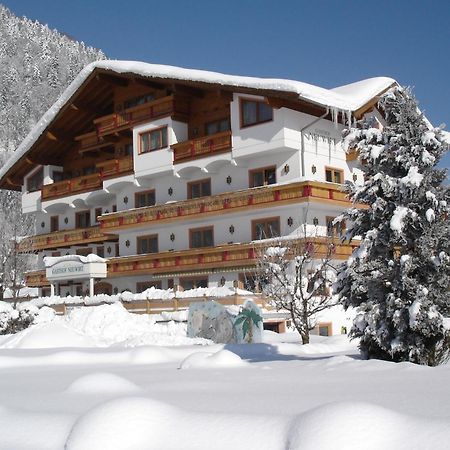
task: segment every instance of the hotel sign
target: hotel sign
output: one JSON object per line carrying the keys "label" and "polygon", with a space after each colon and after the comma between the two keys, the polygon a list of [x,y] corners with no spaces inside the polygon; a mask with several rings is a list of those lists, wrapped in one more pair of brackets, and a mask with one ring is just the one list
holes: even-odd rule
{"label": "hotel sign", "polygon": [[64,260],[46,268],[46,275],[48,280],[51,281],[75,280],[94,278],[106,278],[106,262],[86,262],[70,260]]}

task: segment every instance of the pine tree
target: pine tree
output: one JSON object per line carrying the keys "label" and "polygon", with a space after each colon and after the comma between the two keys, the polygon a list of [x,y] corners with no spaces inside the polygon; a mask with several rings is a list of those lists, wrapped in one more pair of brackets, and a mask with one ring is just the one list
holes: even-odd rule
{"label": "pine tree", "polygon": [[340,267],[334,289],[345,308],[354,307],[358,310],[351,333],[352,337],[360,338],[360,349],[366,357],[397,361],[409,361],[420,364],[435,365],[449,357],[450,335],[445,328],[444,315],[448,315],[450,303],[450,282],[449,215],[450,193],[449,187],[443,185],[446,170],[437,170],[436,165],[447,149],[440,129],[433,129],[420,112],[410,91],[398,88],[389,91],[380,98],[379,107],[385,117],[386,125],[381,129],[373,128],[369,120],[361,122],[359,128],[344,131],[346,147],[357,149],[366,180],[363,186],[347,185],[347,191],[354,204],[365,204],[367,208],[352,208],[339,218],[350,223],[347,238],[361,237],[361,243],[347,262]]}

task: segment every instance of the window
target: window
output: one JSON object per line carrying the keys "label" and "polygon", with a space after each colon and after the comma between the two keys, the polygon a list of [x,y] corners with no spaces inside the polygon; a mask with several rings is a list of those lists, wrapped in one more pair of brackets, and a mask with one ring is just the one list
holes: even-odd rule
{"label": "window", "polygon": [[51,216],[50,221],[50,231],[53,232],[58,231],[59,229],[59,216]]}
{"label": "window", "polygon": [[54,251],[56,252],[52,252],[51,255],[53,257],[59,257],[61,256],[61,252],[59,251]]}
{"label": "window", "polygon": [[167,147],[167,127],[162,127],[140,134],[140,146],[139,153],[144,153],[152,151],[161,149]]}
{"label": "window", "polygon": [[59,171],[53,171],[52,174],[53,181],[56,182],[62,181],[64,179],[64,175],[63,172]]}
{"label": "window", "polygon": [[158,235],[149,235],[151,236],[146,236],[138,237],[137,240],[137,253],[140,254],[153,253],[157,253],[158,251]]}
{"label": "window", "polygon": [[230,126],[230,122],[229,118],[226,118],[218,120],[205,124],[205,134],[208,135],[212,135],[220,132],[229,131],[231,127]]}
{"label": "window", "polygon": [[96,253],[98,256],[103,258],[104,256],[104,247],[97,247],[96,249]]}
{"label": "window", "polygon": [[340,184],[342,183],[344,178],[343,174],[343,170],[339,169],[331,168],[326,168],[325,170],[326,180],[327,182],[331,182]]}
{"label": "window", "polygon": [[151,206],[155,205],[155,190],[151,190],[142,192],[135,194],[135,207],[142,207]]}
{"label": "window", "polygon": [[89,210],[87,211],[82,211],[75,214],[75,222],[76,228],[83,228],[90,227],[91,223],[90,218],[90,212]]}
{"label": "window", "polygon": [[156,288],[157,289],[161,289],[161,281],[157,280],[152,280],[148,281],[140,282],[136,283],[136,293],[140,293],[152,287]]}
{"label": "window", "polygon": [[214,246],[213,231],[213,227],[209,227],[207,228],[193,229],[189,230],[190,238],[190,248],[210,247]]}
{"label": "window", "polygon": [[263,101],[257,101],[253,100],[241,99],[240,103],[241,113],[241,127],[245,127],[262,123],[270,121],[273,119],[273,111],[272,107]]}
{"label": "window", "polygon": [[120,248],[119,243],[116,243],[115,246],[115,256],[118,257],[120,256]]}
{"label": "window", "polygon": [[190,199],[202,197],[211,195],[211,181],[210,179],[206,179],[204,180],[200,180],[188,183],[188,198]]}
{"label": "window", "polygon": [[201,278],[180,278],[179,283],[183,290],[186,290],[193,289],[201,287],[206,288],[208,287],[208,279],[207,277],[203,277]]}
{"label": "window", "polygon": [[257,240],[266,239],[280,236],[280,217],[273,217],[271,218],[266,218],[254,220],[252,222],[252,239]]}
{"label": "window", "polygon": [[117,212],[117,206],[118,205],[114,204],[112,206],[112,210],[113,214],[115,212]]}
{"label": "window", "polygon": [[340,237],[344,234],[346,227],[344,222],[333,224],[335,217],[327,216],[326,218],[327,236],[332,237]]}
{"label": "window", "polygon": [[124,107],[125,109],[140,105],[154,100],[155,99],[155,95],[150,93],[141,96],[129,99],[124,101]]}
{"label": "window", "polygon": [[28,178],[27,183],[27,191],[30,192],[40,190],[43,184],[43,168],[40,168],[33,174]]}
{"label": "window", "polygon": [[98,217],[102,215],[102,209],[101,207],[99,208],[95,208],[94,213],[95,218],[94,216],[95,223],[99,224],[98,219]]}
{"label": "window", "polygon": [[86,256],[92,253],[92,248],[88,247],[89,248],[81,248],[76,250],[76,254],[82,256]]}
{"label": "window", "polygon": [[249,175],[250,181],[249,183],[250,187],[255,187],[268,185],[276,183],[276,167],[268,167],[266,168],[262,168],[249,171]]}

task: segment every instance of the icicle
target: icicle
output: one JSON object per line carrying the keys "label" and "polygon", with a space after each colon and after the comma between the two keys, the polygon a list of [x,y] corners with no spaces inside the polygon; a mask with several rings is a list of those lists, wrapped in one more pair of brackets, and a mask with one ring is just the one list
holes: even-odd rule
{"label": "icicle", "polygon": [[351,110],[347,110],[346,112],[347,118],[347,124],[350,129],[352,125],[352,114]]}

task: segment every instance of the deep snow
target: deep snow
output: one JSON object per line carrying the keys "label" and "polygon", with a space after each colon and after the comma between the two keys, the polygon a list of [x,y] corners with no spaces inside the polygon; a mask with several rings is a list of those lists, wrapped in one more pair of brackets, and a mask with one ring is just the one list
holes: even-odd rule
{"label": "deep snow", "polygon": [[[151,317],[124,315],[117,304],[77,310],[67,319],[46,320],[14,336],[0,336],[0,449],[10,450],[41,449],[137,449],[271,449],[384,449],[448,449],[450,440],[450,365],[432,368],[359,359],[356,343],[350,343],[345,336],[313,337],[311,344],[302,347],[295,333],[280,335],[265,331],[264,343],[251,345],[216,345],[204,340],[200,346],[184,337],[183,324],[173,322],[172,327],[160,328]],[[143,333],[145,343],[165,341],[165,346],[151,345],[129,347],[130,342],[140,342],[139,333]]]}

